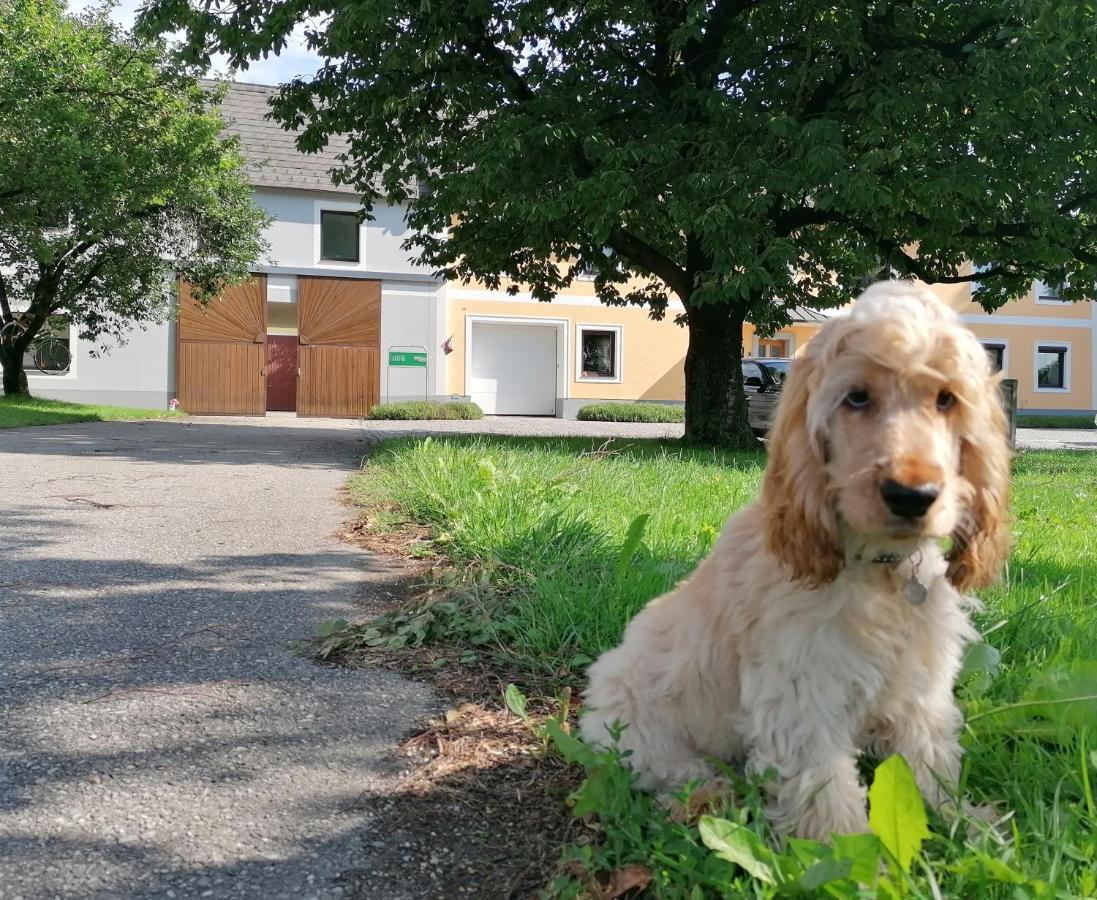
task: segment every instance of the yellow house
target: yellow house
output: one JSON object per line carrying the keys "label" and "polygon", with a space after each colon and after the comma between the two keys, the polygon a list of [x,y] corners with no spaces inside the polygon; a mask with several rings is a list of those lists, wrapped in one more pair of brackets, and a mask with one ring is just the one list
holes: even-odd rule
{"label": "yellow house", "polygon": [[[445,286],[451,352],[445,360],[446,387],[450,395],[469,397],[490,414],[554,415],[572,418],[582,406],[598,400],[680,403],[684,400],[684,362],[688,332],[672,322],[682,305],[672,304],[664,321],[652,321],[643,308],[604,306],[597,300],[591,282],[577,281],[550,303],[538,303],[527,292],[511,296],[504,291],[452,284]],[[1046,286],[1035,282],[1028,295],[989,315],[971,300],[970,284],[930,286],[957,311],[1007,376],[1018,381],[1018,409],[1029,412],[1092,412],[1097,405],[1097,307],[1093,302],[1075,303],[1062,301]],[[799,308],[791,325],[769,338],[759,338],[750,324],[744,327],[743,346],[746,357],[789,357],[798,354],[828,314]]]}

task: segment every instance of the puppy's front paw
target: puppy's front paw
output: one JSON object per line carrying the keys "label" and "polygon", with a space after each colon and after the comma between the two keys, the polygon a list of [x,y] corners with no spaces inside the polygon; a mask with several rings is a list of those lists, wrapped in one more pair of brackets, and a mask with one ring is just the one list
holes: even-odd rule
{"label": "puppy's front paw", "polygon": [[674,795],[661,795],[660,801],[667,810],[670,817],[673,821],[684,824],[688,824],[711,812],[722,803],[734,802],[735,794],[730,781],[722,777],[714,777],[690,791],[685,801]]}

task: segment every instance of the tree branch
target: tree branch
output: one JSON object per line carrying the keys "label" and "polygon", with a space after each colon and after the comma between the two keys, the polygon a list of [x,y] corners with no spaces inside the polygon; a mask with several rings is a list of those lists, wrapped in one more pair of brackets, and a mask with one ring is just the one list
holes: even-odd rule
{"label": "tree branch", "polygon": [[623,226],[617,226],[609,235],[607,243],[616,253],[631,260],[661,279],[685,302],[693,291],[686,272],[671,259],[652,245],[627,231]]}
{"label": "tree branch", "polygon": [[0,270],[0,319],[5,325],[13,320],[8,297],[5,277],[2,270]]}
{"label": "tree branch", "polygon": [[[870,60],[863,60],[862,63],[874,61],[885,52],[906,50],[917,48],[933,50],[943,58],[955,61],[961,58],[965,47],[983,37],[995,28],[1019,24],[1009,19],[987,18],[974,25],[957,40],[946,42],[915,38],[908,34],[899,34],[890,29],[882,22],[867,22],[864,31],[864,45],[871,55]],[[830,104],[855,77],[865,71],[866,65],[858,65],[858,59],[850,54],[834,74],[833,78],[819,85],[800,110],[801,118],[811,118],[824,112]]]}
{"label": "tree branch", "polygon": [[75,295],[87,288],[95,277],[100,273],[108,261],[110,256],[109,252],[105,252],[99,256],[78,281],[71,286],[70,293]]}
{"label": "tree branch", "polygon": [[739,17],[759,5],[762,0],[718,0],[709,16],[707,28],[702,36],[688,41],[683,53],[685,65],[698,86],[705,86],[720,73],[720,52],[727,37]]}

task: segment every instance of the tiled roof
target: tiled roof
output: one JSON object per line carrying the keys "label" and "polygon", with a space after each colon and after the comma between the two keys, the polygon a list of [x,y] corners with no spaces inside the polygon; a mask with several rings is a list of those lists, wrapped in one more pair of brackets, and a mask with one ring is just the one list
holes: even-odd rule
{"label": "tiled roof", "polygon": [[798,323],[808,323],[810,324],[823,323],[833,316],[833,311],[823,311],[801,306],[794,306],[789,309],[789,313],[793,322]]}
{"label": "tiled roof", "polygon": [[296,133],[283,129],[279,123],[266,117],[269,111],[268,99],[277,93],[277,87],[234,82],[230,84],[221,106],[221,112],[226,122],[228,133],[239,138],[249,179],[255,187],[326,191],[355,194],[353,186],[332,184],[331,170],[339,165],[338,155],[346,149],[347,143],[343,137],[333,137],[323,151],[309,154],[299,152],[295,145]]}

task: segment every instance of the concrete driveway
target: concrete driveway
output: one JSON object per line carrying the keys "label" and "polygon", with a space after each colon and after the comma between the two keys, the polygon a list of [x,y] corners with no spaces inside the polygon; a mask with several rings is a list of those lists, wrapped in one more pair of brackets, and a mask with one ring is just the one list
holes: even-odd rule
{"label": "concrete driveway", "polygon": [[[375,846],[363,839],[373,815],[362,794],[383,792],[394,773],[388,755],[399,739],[436,707],[428,689],[388,674],[321,668],[285,650],[286,643],[312,633],[319,620],[360,615],[388,598],[402,572],[333,538],[346,513],[337,492],[366,449],[362,439],[344,430],[171,421],[75,425],[0,431],[0,898],[229,897],[339,897],[341,872],[369,873]],[[414,896],[406,885],[377,884],[367,892],[379,898]]]}
{"label": "concrete driveway", "polygon": [[[477,420],[437,421],[363,421],[348,419],[326,419],[298,418],[290,414],[270,414],[262,418],[251,417],[208,419],[195,418],[190,421],[287,429],[326,430],[337,432],[351,432],[369,442],[410,434],[490,434],[537,437],[583,437],[626,440],[650,438],[679,439],[684,432],[681,424],[616,423],[586,422],[542,417],[492,416]],[[1017,449],[1068,449],[1097,450],[1097,430],[1043,429],[1020,428],[1017,432]]]}

